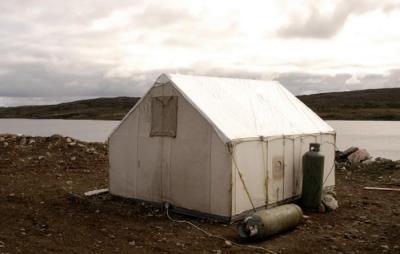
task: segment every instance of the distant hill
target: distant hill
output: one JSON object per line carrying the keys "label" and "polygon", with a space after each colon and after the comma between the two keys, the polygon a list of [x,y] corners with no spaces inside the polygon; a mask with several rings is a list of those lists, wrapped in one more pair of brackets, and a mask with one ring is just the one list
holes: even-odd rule
{"label": "distant hill", "polygon": [[[389,88],[385,89],[376,89],[341,92],[325,93],[299,96],[297,97],[324,119],[329,120],[400,120],[400,88]],[[138,97],[116,97],[114,98],[101,98],[77,101],[52,105],[29,106],[9,107],[0,107],[0,118],[24,118],[47,119],[84,119],[119,120],[136,104],[139,99]]]}
{"label": "distant hill", "polygon": [[341,92],[325,93],[299,96],[297,97],[301,100],[318,114],[321,118],[328,120],[334,120],[338,119],[343,120],[400,120],[400,88],[386,88],[384,89],[375,89]]}
{"label": "distant hill", "polygon": [[27,106],[9,107],[0,107],[0,118],[23,118],[46,119],[91,119],[114,120],[120,120],[140,98],[136,97],[115,97],[113,98],[100,98],[76,101],[52,105]]}

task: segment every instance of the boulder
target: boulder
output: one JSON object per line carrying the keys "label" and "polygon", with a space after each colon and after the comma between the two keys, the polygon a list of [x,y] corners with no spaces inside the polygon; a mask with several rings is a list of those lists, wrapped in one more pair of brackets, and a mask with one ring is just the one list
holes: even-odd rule
{"label": "boulder", "polygon": [[346,162],[348,158],[347,157],[351,154],[357,151],[360,148],[354,147],[353,146],[343,151],[336,150],[335,153],[335,161],[338,162]]}
{"label": "boulder", "polygon": [[350,147],[344,151],[342,153],[343,156],[346,157],[355,152],[359,150],[359,148],[357,147],[352,147],[354,146]]}
{"label": "boulder", "polygon": [[347,158],[348,159],[350,163],[357,163],[362,162],[369,159],[371,157],[369,153],[368,153],[366,149],[360,149],[350,154]]}

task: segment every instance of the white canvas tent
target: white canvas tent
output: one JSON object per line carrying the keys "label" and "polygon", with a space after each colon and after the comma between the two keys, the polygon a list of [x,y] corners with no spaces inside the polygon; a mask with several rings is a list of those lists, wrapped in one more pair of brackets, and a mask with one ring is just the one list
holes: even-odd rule
{"label": "white canvas tent", "polygon": [[321,144],[321,153],[325,156],[324,175],[324,187],[335,186],[334,167],[334,154],[335,132],[331,127],[281,85],[275,81],[268,81],[162,74],[147,93],[130,111],[109,137],[110,192],[115,195],[158,203],[169,202],[177,211],[214,216],[229,221],[240,217],[249,211],[291,201],[301,196],[302,186],[302,156],[309,148],[309,143],[317,142]]}

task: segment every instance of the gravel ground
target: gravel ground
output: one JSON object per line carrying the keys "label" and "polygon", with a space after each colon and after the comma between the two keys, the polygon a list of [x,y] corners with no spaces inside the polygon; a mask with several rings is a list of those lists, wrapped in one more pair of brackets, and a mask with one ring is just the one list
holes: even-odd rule
{"label": "gravel ground", "polygon": [[[107,146],[102,143],[87,143],[59,136],[45,137],[29,137],[10,135],[0,135],[0,253],[237,253],[256,252],[256,250],[231,246],[223,241],[209,238],[188,225],[171,222],[161,209],[106,194],[96,197],[87,198],[82,195],[85,191],[107,187]],[[251,243],[279,253],[400,253],[400,192],[364,190],[365,186],[400,188],[400,163],[387,160],[380,160],[368,164],[338,165],[336,189],[340,207],[337,211],[326,213],[314,213],[300,225],[296,229],[260,242]],[[186,219],[210,232],[246,244],[237,237],[236,225],[224,225],[209,221],[183,217],[172,213],[173,218]]]}

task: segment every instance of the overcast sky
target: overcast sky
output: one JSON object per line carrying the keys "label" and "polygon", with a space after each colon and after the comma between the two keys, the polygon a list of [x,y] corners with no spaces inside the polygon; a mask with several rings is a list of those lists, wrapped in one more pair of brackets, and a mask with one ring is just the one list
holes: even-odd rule
{"label": "overcast sky", "polygon": [[387,87],[400,87],[400,0],[330,0],[322,1],[270,0],[250,1],[219,0],[197,1],[86,0],[55,1],[51,0],[14,0],[0,2],[0,105],[40,104],[103,96],[140,96],[151,85],[155,78],[163,72],[278,80],[295,94],[299,94]]}

